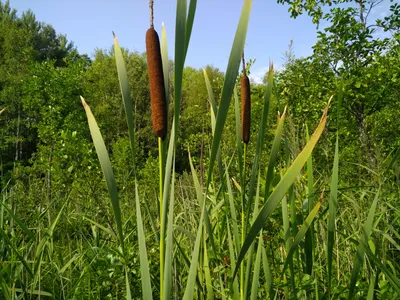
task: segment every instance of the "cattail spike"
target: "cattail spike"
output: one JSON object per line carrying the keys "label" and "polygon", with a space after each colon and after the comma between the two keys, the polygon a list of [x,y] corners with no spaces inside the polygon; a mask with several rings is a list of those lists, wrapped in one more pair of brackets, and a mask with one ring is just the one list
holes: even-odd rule
{"label": "cattail spike", "polygon": [[167,132],[167,113],[164,79],[162,61],[158,33],[151,27],[146,31],[146,48],[150,89],[150,93],[152,113],[152,120],[153,128],[157,136],[163,139],[165,139]]}
{"label": "cattail spike", "polygon": [[245,74],[241,76],[241,106],[242,128],[242,139],[243,143],[248,144],[248,143],[250,139],[250,131],[251,109],[250,88],[250,82],[248,76]]}

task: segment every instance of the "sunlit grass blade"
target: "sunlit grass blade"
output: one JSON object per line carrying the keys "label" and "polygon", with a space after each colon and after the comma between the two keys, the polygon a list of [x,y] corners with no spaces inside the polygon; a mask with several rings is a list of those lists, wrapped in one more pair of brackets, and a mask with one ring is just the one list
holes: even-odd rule
{"label": "sunlit grass blade", "polygon": [[0,110],[0,116],[7,108],[7,107]]}
{"label": "sunlit grass blade", "polygon": [[[288,205],[286,196],[284,196],[282,200],[282,210],[283,232],[283,239],[284,237],[286,251],[289,253],[290,249],[292,245],[292,241],[290,235],[290,227],[288,209]],[[289,256],[291,257],[288,257],[288,263],[290,271],[290,276],[293,294],[296,295],[297,291],[295,282],[295,278],[293,260],[293,256]]]}
{"label": "sunlit grass blade", "polygon": [[156,224],[156,220],[154,216],[151,212],[150,209],[149,204],[145,201],[144,203],[147,214],[149,218],[150,223],[153,233],[155,237],[156,243],[159,244],[160,240],[159,231]]}
{"label": "sunlit grass blade", "polygon": [[127,300],[131,300],[132,299],[130,286],[129,271],[127,267],[125,267],[125,278],[126,292],[126,296]]}
{"label": "sunlit grass blade", "polygon": [[168,214],[167,232],[166,243],[165,255],[164,278],[164,291],[163,296],[165,300],[169,299],[171,298],[172,278],[172,269],[173,247],[173,229],[174,207],[175,195],[174,191],[175,183],[175,177],[173,173],[172,177],[171,188],[170,202]]}
{"label": "sunlit grass blade", "polygon": [[120,241],[123,252],[125,253],[124,248],[124,240],[122,226],[121,213],[119,203],[117,187],[108,153],[105,146],[104,141],[102,137],[96,121],[93,115],[89,106],[85,101],[83,97],[81,97],[82,103],[84,107],[86,113],[91,134],[96,151],[97,155],[99,159],[102,170],[105,177],[106,183],[111,201],[115,220],[117,227],[118,236]]}
{"label": "sunlit grass blade", "polygon": [[332,271],[333,253],[334,241],[336,222],[336,216],[338,204],[337,196],[338,194],[338,184],[339,150],[339,145],[338,134],[336,138],[335,152],[332,173],[331,187],[329,205],[328,229],[327,238],[327,247],[328,281],[328,292],[330,292],[331,283],[332,279]]}
{"label": "sunlit grass blade", "polygon": [[137,225],[139,252],[141,271],[142,295],[144,299],[152,299],[152,293],[150,277],[148,260],[145,239],[145,235],[143,226],[143,222],[141,214],[140,202],[137,183],[135,181],[135,197],[136,207]]}
{"label": "sunlit grass blade", "polygon": [[233,194],[230,180],[228,171],[228,167],[226,170],[226,179],[228,196],[230,209],[231,218],[230,218],[232,226],[236,250],[236,253],[238,253],[240,248],[240,239],[238,227],[237,217],[237,213],[235,207],[234,198]]}
{"label": "sunlit grass blade", "polygon": [[207,299],[209,300],[213,300],[214,298],[214,293],[211,274],[210,269],[207,246],[205,237],[204,239],[203,237],[204,243],[203,241],[204,253],[204,267],[205,279],[207,294]]}
{"label": "sunlit grass blade", "polygon": [[193,25],[196,9],[197,4],[197,0],[190,0],[187,18],[186,23],[185,42],[185,59],[187,54],[187,53],[191,36]]}
{"label": "sunlit grass blade", "polygon": [[211,123],[212,133],[214,137],[215,130],[216,118],[217,112],[217,108],[214,94],[212,90],[211,84],[208,77],[207,73],[205,69],[203,69],[203,72],[205,80],[208,96],[210,104],[211,111],[210,116],[211,114]]}
{"label": "sunlit grass blade", "polygon": [[[259,279],[259,275],[261,266],[261,258],[262,248],[262,244],[260,241],[258,244],[254,269],[252,284],[251,295],[250,299],[253,300],[259,299],[258,298],[258,291]],[[261,232],[259,240],[263,239],[262,238],[262,232]]]}
{"label": "sunlit grass blade", "polygon": [[[311,275],[313,267],[313,238],[314,234],[313,225],[307,232],[305,238],[304,248],[305,256],[305,273]],[[314,185],[313,172],[312,153],[308,158],[306,167],[307,173],[307,184],[308,188],[307,197],[307,214],[310,213],[314,205]],[[306,124],[306,141],[309,142],[309,134],[308,127]]]}
{"label": "sunlit grass blade", "polygon": [[319,124],[309,141],[290,167],[269,197],[257,218],[250,229],[246,237],[244,245],[243,245],[239,255],[236,267],[235,274],[236,275],[238,268],[249,248],[264,225],[265,222],[277,206],[292,184],[300,172],[319,139],[322,133],[326,123],[327,114],[330,103],[329,100]]}
{"label": "sunlit grass blade", "polygon": [[130,92],[129,83],[125,66],[124,58],[116,36],[114,34],[114,50],[119,80],[122,95],[125,109],[126,118],[128,129],[133,160],[133,168],[135,171],[135,134],[134,123],[133,106],[131,97]]}
{"label": "sunlit grass blade", "polygon": [[363,230],[360,238],[360,242],[358,247],[354,265],[351,275],[349,288],[349,292],[348,299],[352,299],[354,295],[357,278],[360,271],[362,267],[364,261],[365,249],[365,245],[368,245],[368,241],[372,230],[374,218],[375,213],[377,204],[379,197],[380,191],[378,190],[376,194],[373,202],[369,210],[368,216],[363,228]]}
{"label": "sunlit grass blade", "polygon": [[241,55],[242,55],[246,37],[252,2],[252,0],[245,0],[237,29],[231,51],[223,85],[221,99],[216,120],[215,133],[213,137],[207,180],[206,188],[208,188],[212,177],[213,169],[219,146],[230,103],[239,69]]}
{"label": "sunlit grass blade", "polygon": [[259,240],[259,242],[260,244],[261,242],[262,252],[262,260],[263,270],[265,281],[270,299],[274,299],[273,285],[273,281],[271,273],[269,266],[268,259],[264,245],[263,239]]}
{"label": "sunlit grass blade", "polygon": [[239,286],[237,278],[233,277],[234,271],[236,266],[235,261],[235,253],[233,245],[231,232],[229,224],[229,223],[228,219],[226,222],[227,226],[228,240],[228,244],[230,259],[230,263],[232,279],[233,280],[231,290],[232,288],[233,294],[233,298],[234,300],[238,300],[240,299]]}
{"label": "sunlit grass blade", "polygon": [[318,212],[322,203],[322,197],[323,199],[324,190],[319,200],[309,214],[305,220],[303,224],[299,230],[293,242],[287,255],[282,273],[284,273],[288,265],[290,260],[291,260],[296,249],[305,236],[307,232],[312,224],[314,219]]}
{"label": "sunlit grass blade", "polygon": [[116,233],[112,230],[91,219],[86,216],[83,215],[82,218],[85,219],[96,226],[100,229],[102,230],[109,235],[113,237],[118,238],[115,234]]}
{"label": "sunlit grass blade", "polygon": [[178,0],[177,3],[176,17],[175,34],[175,61],[174,88],[174,122],[175,122],[173,130],[174,130],[176,137],[177,135],[179,126],[180,106],[182,87],[183,70],[185,61],[185,53],[188,46],[185,42],[187,38],[186,33],[187,5],[186,0]]}
{"label": "sunlit grass blade", "polygon": [[370,277],[370,282],[368,291],[367,298],[366,300],[373,300],[374,298],[374,289],[376,281],[378,277],[379,272],[375,273],[377,274],[372,273]]}
{"label": "sunlit grass blade", "polygon": [[189,300],[193,299],[194,291],[194,287],[196,279],[199,257],[201,240],[202,236],[203,228],[202,230],[204,214],[206,209],[205,207],[205,203],[203,203],[202,211],[198,226],[196,239],[194,247],[192,254],[190,267],[187,282],[183,299],[188,300]]}

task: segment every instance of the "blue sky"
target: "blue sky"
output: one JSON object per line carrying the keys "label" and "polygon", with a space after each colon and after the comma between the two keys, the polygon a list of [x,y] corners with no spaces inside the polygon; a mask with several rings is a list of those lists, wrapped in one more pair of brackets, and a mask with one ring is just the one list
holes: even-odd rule
{"label": "blue sky", "polygon": [[[58,33],[66,34],[68,39],[74,42],[80,53],[86,53],[91,56],[96,48],[109,49],[113,44],[112,31],[116,33],[121,45],[132,51],[145,52],[145,33],[149,26],[148,0],[10,0],[11,7],[17,9],[19,13],[28,9],[32,10],[36,16],[37,20],[53,25]],[[254,0],[253,4],[245,49],[245,59],[257,59],[252,69],[252,76],[257,82],[265,74],[270,60],[279,68],[284,62],[283,56],[288,47],[290,40],[294,40],[294,50],[296,57],[303,57],[312,54],[312,46],[316,42],[317,30],[310,18],[306,15],[291,19],[286,5],[277,4],[276,0]],[[225,71],[234,36],[242,7],[243,0],[198,0],[196,14],[186,64],[196,68],[200,68],[210,64]],[[156,30],[161,34],[161,25],[164,21],[167,33],[169,52],[172,59],[173,48],[176,4],[176,0],[154,0],[154,22]]]}

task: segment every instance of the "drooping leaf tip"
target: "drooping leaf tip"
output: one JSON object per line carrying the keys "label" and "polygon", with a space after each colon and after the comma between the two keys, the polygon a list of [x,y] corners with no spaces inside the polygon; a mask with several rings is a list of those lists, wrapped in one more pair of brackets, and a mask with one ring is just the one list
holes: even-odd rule
{"label": "drooping leaf tip", "polygon": [[85,100],[82,96],[80,96],[81,102],[82,100],[82,104],[85,108],[87,105],[87,104]]}

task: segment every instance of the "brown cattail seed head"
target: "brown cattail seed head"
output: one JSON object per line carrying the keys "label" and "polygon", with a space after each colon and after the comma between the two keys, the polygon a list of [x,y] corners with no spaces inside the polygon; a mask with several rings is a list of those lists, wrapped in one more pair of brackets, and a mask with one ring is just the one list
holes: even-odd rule
{"label": "brown cattail seed head", "polygon": [[247,145],[250,139],[250,131],[251,109],[250,88],[250,84],[249,79],[247,75],[242,75],[241,78],[241,107],[242,129],[242,141]]}
{"label": "brown cattail seed head", "polygon": [[153,128],[157,136],[163,139],[165,139],[167,132],[167,112],[164,79],[162,62],[159,39],[157,32],[151,26],[146,33],[146,48],[147,58],[150,89],[150,94],[152,113],[152,120]]}

